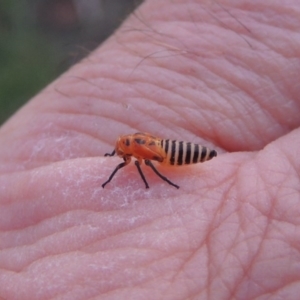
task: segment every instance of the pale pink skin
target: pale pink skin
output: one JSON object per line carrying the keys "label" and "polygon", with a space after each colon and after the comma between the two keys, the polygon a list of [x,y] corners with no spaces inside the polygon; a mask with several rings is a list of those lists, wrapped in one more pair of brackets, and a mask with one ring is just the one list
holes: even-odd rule
{"label": "pale pink skin", "polygon": [[[149,0],[138,9],[107,42],[45,89],[10,119],[0,130],[0,299],[42,300],[47,299],[260,299],[298,299],[300,291],[300,129],[300,59],[300,4],[298,0],[276,1],[182,1]],[[112,152],[116,138],[121,134],[130,134],[138,131],[147,132],[161,137],[200,143],[218,151],[218,156],[207,163],[179,168],[158,166],[158,170],[180,186],[178,190],[164,182],[146,166],[142,166],[151,189],[146,189],[133,163],[118,172],[114,179],[103,190],[101,185],[123,159],[103,156]]]}

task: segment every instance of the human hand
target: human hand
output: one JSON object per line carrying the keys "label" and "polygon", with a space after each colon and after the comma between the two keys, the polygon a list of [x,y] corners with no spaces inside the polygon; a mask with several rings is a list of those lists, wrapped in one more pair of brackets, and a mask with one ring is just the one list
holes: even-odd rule
{"label": "human hand", "polygon": [[[299,291],[299,252],[298,221],[300,216],[299,177],[300,165],[298,157],[300,142],[298,51],[299,5],[296,1],[269,4],[246,1],[211,2],[153,1],[146,1],[104,45],[49,86],[10,119],[0,130],[0,172],[0,247],[0,297],[7,299],[263,299],[272,298],[296,299]],[[190,141],[217,148],[218,157],[206,163],[180,168],[157,168],[181,188],[178,190],[164,182],[146,167],[142,166],[151,189],[146,190],[133,163],[120,171],[103,190],[101,186],[121,159],[104,157],[104,153],[112,151],[117,135],[133,133],[137,131],[149,132],[160,137]]]}

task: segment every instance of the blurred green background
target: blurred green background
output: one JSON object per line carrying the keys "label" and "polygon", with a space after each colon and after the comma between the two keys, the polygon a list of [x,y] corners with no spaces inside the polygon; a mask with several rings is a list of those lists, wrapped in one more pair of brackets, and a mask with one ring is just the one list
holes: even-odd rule
{"label": "blurred green background", "polygon": [[50,82],[76,62],[84,57],[110,35],[120,24],[143,0],[12,0],[0,0],[0,125],[4,123],[16,110]]}

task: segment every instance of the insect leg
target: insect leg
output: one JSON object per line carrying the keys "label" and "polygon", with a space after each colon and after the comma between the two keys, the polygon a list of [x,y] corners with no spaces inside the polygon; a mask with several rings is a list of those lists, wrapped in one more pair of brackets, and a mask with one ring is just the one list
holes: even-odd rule
{"label": "insect leg", "polygon": [[114,156],[115,154],[115,150],[112,150],[114,151],[110,154],[111,153],[107,153],[103,156]]}
{"label": "insect leg", "polygon": [[138,162],[136,159],[135,164],[141,177],[145,184],[146,188],[149,188],[149,186],[147,182],[143,173],[142,174],[142,169],[141,171],[139,160]]}
{"label": "insect leg", "polygon": [[162,179],[171,185],[177,188],[178,190],[179,188],[179,186],[173,183],[168,179],[164,176],[158,172],[150,160],[146,159],[145,162],[146,165],[151,167],[154,172]]}
{"label": "insect leg", "polygon": [[112,173],[109,178],[106,182],[102,184],[103,189],[104,188],[106,184],[110,182],[118,170],[123,167],[127,165],[128,163],[129,162],[125,160],[124,162],[119,164]]}

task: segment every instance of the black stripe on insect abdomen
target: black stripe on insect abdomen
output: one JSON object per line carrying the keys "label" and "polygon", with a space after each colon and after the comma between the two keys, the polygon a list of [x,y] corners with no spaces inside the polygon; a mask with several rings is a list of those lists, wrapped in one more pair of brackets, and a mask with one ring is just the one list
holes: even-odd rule
{"label": "black stripe on insect abdomen", "polygon": [[206,161],[212,158],[217,155],[216,150],[211,150],[206,147],[196,144],[188,142],[179,141],[173,140],[174,141],[166,140],[162,140],[161,145],[166,154],[166,162],[172,165],[177,165],[192,164]]}

